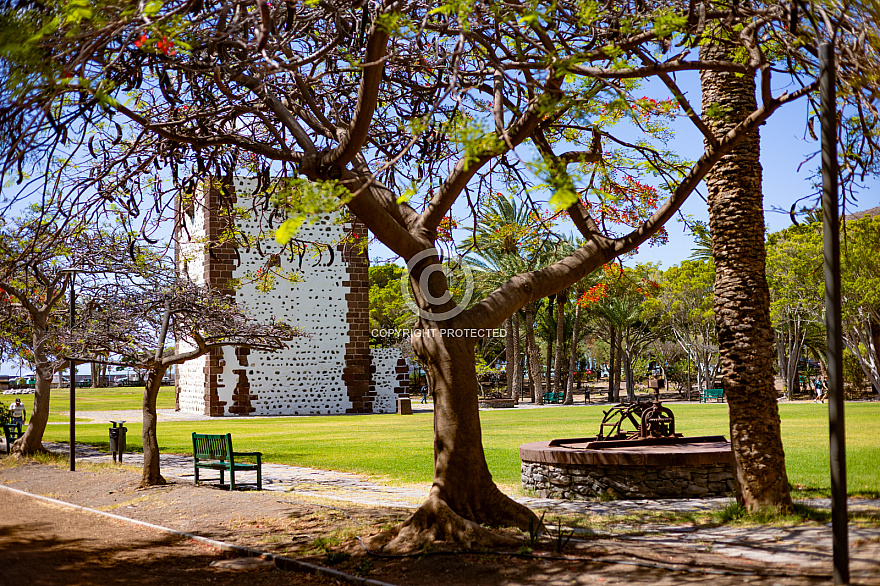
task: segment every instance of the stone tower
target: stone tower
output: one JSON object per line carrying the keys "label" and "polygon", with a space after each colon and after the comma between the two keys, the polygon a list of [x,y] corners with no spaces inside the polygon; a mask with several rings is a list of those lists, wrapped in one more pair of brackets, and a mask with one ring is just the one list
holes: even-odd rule
{"label": "stone tower", "polygon": [[[302,227],[296,236],[303,240],[331,245],[327,248],[313,247],[301,254],[283,250],[272,238],[265,238],[249,249],[221,240],[220,235],[232,227],[227,211],[234,205],[248,210],[251,206],[250,194],[256,189],[256,180],[235,178],[232,195],[223,196],[216,188],[203,191],[194,202],[177,204],[182,226],[178,231],[176,256],[179,270],[194,281],[224,290],[246,306],[248,313],[259,320],[279,319],[304,330],[309,336],[293,339],[286,350],[270,353],[227,347],[178,366],[176,380],[176,405],[179,410],[216,416],[337,414],[395,412],[397,397],[408,392],[407,366],[399,351],[392,349],[369,349],[368,260],[366,250],[350,243],[339,243],[345,232],[366,239],[367,229],[357,220],[341,222],[328,215]],[[255,283],[244,283],[234,289],[229,283],[266,265],[268,254],[276,254],[272,269],[285,273],[296,271],[298,282],[278,279],[272,291],[259,292]],[[258,236],[261,222],[265,228],[269,217],[251,209],[248,220],[236,219],[234,229],[250,236]]]}

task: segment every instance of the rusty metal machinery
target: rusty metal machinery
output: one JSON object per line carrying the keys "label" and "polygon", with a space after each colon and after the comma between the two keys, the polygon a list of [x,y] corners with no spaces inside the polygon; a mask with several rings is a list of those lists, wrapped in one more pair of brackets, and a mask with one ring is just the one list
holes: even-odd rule
{"label": "rusty metal machinery", "polygon": [[620,403],[605,411],[598,435],[592,438],[562,439],[552,440],[549,445],[582,449],[593,449],[706,442],[727,441],[723,436],[686,437],[675,431],[675,419],[672,410],[662,405],[659,396],[659,389],[655,389],[653,402]]}
{"label": "rusty metal machinery", "polygon": [[[674,413],[668,408],[663,406],[659,399],[659,390],[655,390],[654,400],[650,403],[638,401],[630,404],[618,404],[605,412],[596,441],[642,440],[652,438],[682,437],[680,433],[676,435]],[[632,424],[633,429],[628,431],[623,428],[626,423]]]}

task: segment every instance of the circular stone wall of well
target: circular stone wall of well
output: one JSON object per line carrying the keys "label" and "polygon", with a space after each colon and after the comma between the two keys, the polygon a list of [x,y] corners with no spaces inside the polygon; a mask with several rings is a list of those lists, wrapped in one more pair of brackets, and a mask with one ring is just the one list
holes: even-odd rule
{"label": "circular stone wall of well", "polygon": [[728,442],[711,442],[656,446],[621,447],[597,449],[573,449],[569,447],[551,446],[549,440],[520,445],[523,489],[532,491],[541,498],[554,498],[580,500],[604,497],[623,499],[723,497],[733,495],[736,487],[732,452]]}
{"label": "circular stone wall of well", "polygon": [[514,399],[502,398],[504,399],[479,399],[478,407],[482,409],[499,408],[515,408],[516,406]]}

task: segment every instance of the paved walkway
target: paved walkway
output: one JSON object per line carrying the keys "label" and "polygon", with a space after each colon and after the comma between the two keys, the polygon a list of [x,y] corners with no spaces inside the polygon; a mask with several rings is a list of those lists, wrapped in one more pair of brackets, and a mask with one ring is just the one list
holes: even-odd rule
{"label": "paved walkway", "polygon": [[[659,549],[671,545],[688,547],[698,551],[710,551],[761,562],[827,565],[832,557],[831,524],[819,526],[771,527],[710,527],[648,524],[630,525],[623,522],[610,529],[577,531],[583,537],[611,537],[655,544]],[[266,490],[291,495],[346,503],[415,509],[424,499],[430,486],[391,486],[379,484],[356,474],[268,463],[263,465],[263,485]],[[534,509],[546,511],[545,519],[552,524],[554,515],[564,514],[589,515],[623,515],[640,511],[704,511],[722,507],[729,502],[726,498],[707,499],[625,500],[607,502],[571,501],[513,496],[516,500]],[[160,457],[163,476],[182,481],[193,481],[193,464],[191,456],[164,454]],[[862,528],[851,526],[848,534],[851,544],[880,540],[880,527]],[[109,455],[89,446],[77,445],[77,460],[81,462],[108,463],[112,461]],[[880,516],[880,500],[852,500],[848,503],[850,511],[859,510]],[[880,577],[880,559],[863,560],[872,568],[866,575]],[[143,466],[143,454],[125,454],[125,464]],[[830,508],[830,499],[811,499],[802,503],[819,508]],[[67,444],[43,443],[51,451],[67,453]],[[246,482],[255,482],[255,473],[238,473],[237,477]]]}

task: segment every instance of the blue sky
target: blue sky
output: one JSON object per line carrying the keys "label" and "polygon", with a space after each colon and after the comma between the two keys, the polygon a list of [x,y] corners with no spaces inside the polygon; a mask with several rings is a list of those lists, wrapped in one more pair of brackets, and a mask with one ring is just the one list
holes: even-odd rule
{"label": "blue sky", "polygon": [[[788,210],[795,201],[811,192],[810,176],[818,163],[818,157],[798,168],[805,159],[819,148],[819,143],[808,139],[804,140],[805,126],[809,104],[804,98],[776,112],[761,130],[761,159],[763,170],[763,181],[765,220],[769,231],[775,231],[790,225]],[[628,260],[627,264],[638,262],[656,262],[665,269],[691,256],[693,241],[681,222],[674,220],[667,225],[669,243],[661,246],[642,246],[634,258]],[[693,160],[701,154],[703,148],[702,135],[683,117],[674,126],[676,133],[671,146],[681,157]],[[689,199],[682,211],[697,220],[709,221],[706,203],[696,192]],[[854,209],[847,208],[848,212],[880,206],[880,190],[867,189],[859,193]],[[378,259],[387,260],[393,255],[377,241],[370,246],[370,255],[374,263]],[[695,108],[699,108],[699,92],[693,80],[690,84],[683,84]],[[18,373],[18,368],[6,363],[1,363],[0,373]],[[644,92],[653,96],[654,92],[649,89]],[[875,180],[868,187],[877,187]]]}
{"label": "blue sky", "polygon": [[[810,178],[819,165],[819,157],[805,161],[820,148],[819,142],[812,140],[806,132],[806,125],[810,104],[804,97],[776,111],[760,130],[765,222],[769,232],[777,231],[792,224],[788,211],[795,202],[814,191]],[[666,225],[670,242],[661,246],[642,246],[634,257],[627,259],[626,264],[641,262],[659,263],[664,269],[677,264],[691,255],[694,241],[681,221],[674,219]],[[695,160],[703,154],[703,137],[685,116],[680,115],[672,125],[675,134],[669,145],[682,159]],[[682,213],[708,223],[708,207],[701,195],[705,198],[705,189],[702,183],[697,193],[692,194],[682,209]],[[700,94],[698,78],[695,73],[679,75],[680,86],[695,109],[700,109]],[[860,193],[854,207],[847,206],[847,213],[880,205],[880,191],[865,189]],[[394,256],[386,247],[376,240],[369,245],[372,262],[389,260]],[[648,83],[640,93],[659,99],[669,96],[666,87],[659,83]],[[774,88],[774,96],[786,90],[793,91],[792,87]],[[813,203],[815,199],[806,199],[798,203],[798,208]],[[468,232],[459,229],[457,236],[466,237]],[[878,187],[877,181],[867,183],[869,187]],[[815,123],[815,132],[819,131],[818,119]]]}

